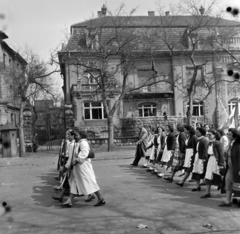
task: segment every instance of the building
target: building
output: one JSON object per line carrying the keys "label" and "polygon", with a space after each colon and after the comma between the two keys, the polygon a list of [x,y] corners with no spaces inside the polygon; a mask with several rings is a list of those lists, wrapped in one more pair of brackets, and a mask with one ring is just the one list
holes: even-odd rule
{"label": "building", "polygon": [[34,107],[36,115],[36,121],[34,125],[35,129],[35,133],[36,132],[38,136],[38,140],[40,144],[47,142],[50,139],[63,138],[64,136],[64,124],[63,107],[61,106],[59,107],[55,106],[53,100],[35,100],[34,105]]}
{"label": "building", "polygon": [[1,126],[8,122],[18,127],[19,117],[19,103],[20,105],[19,97],[17,93],[18,86],[17,88],[11,73],[12,69],[19,69],[21,72],[27,64],[27,62],[15,51],[7,44],[4,40],[8,38],[8,37],[4,32],[0,31],[0,124]]}
{"label": "building", "polygon": [[[229,44],[229,51],[238,57],[240,53],[240,38],[238,33],[230,34],[225,33],[231,26],[239,31],[240,24],[234,21],[216,18],[203,15],[205,9],[201,9],[199,16],[171,16],[167,11],[165,16],[155,16],[153,12],[148,12],[148,16],[106,16],[106,7],[97,13],[99,17],[71,25],[71,36],[68,42],[59,53],[59,58],[64,82],[65,104],[72,105],[74,125],[88,130],[90,135],[96,137],[107,137],[107,122],[103,104],[101,100],[101,93],[95,91],[100,89],[89,74],[92,67],[96,66],[96,60],[93,56],[93,50],[101,57],[101,45],[111,44],[112,48],[118,47],[120,42],[111,37],[111,33],[118,28],[124,30],[128,29],[134,36],[134,46],[136,54],[145,52],[146,56],[150,54],[151,58],[136,59],[128,76],[128,87],[142,87],[133,92],[126,94],[114,114],[113,121],[115,134],[125,135],[120,129],[126,128],[132,131],[136,128],[135,122],[141,121],[145,123],[145,119],[151,119],[150,123],[159,122],[165,123],[163,116],[174,116],[178,120],[186,117],[190,105],[186,96],[187,85],[193,75],[195,67],[187,60],[194,47],[194,62],[201,65],[196,71],[197,84],[194,88],[193,107],[192,112],[194,118],[201,122],[217,125],[218,118],[217,105],[217,96],[221,99],[225,107],[231,110],[236,99],[240,94],[240,86],[238,80],[228,76],[227,71],[232,60],[231,56],[223,50],[223,46]],[[108,105],[113,106],[119,95],[117,85],[123,83],[123,72],[119,71],[114,74],[113,79],[114,84],[108,93]],[[120,64],[124,56],[115,54],[108,57],[108,71]],[[201,26],[197,33],[191,33],[192,27],[201,21]],[[79,61],[87,60],[89,69],[75,62],[69,62],[72,60]],[[158,83],[148,86],[146,82],[153,76]],[[211,86],[211,92],[207,93],[210,89],[206,88]],[[151,53],[146,49],[151,47]],[[207,77],[209,83],[205,83]],[[159,82],[164,80],[169,82]],[[216,81],[216,85],[212,84]]]}

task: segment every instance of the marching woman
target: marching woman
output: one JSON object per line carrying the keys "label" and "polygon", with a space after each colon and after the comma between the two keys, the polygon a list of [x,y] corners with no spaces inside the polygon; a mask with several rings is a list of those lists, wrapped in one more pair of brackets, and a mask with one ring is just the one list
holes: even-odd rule
{"label": "marching woman", "polygon": [[194,160],[194,156],[196,152],[197,138],[195,134],[195,131],[193,127],[188,125],[185,125],[184,128],[185,133],[187,136],[187,138],[185,142],[186,146],[186,150],[184,163],[183,167],[185,170],[185,174],[182,180],[182,181],[175,183],[181,187],[183,187],[186,180],[189,176],[192,171]]}
{"label": "marching woman", "polygon": [[[166,133],[167,137],[165,139],[165,145],[162,157],[161,162],[162,165],[166,165],[166,169],[167,168],[167,164],[171,158],[172,154],[174,153],[176,142],[175,136],[173,132],[173,127],[169,125],[166,125]],[[157,173],[158,177],[162,178],[163,176],[163,174],[161,173]]]}
{"label": "marching woman", "polygon": [[213,179],[213,173],[219,174],[220,177],[220,168],[224,166],[224,151],[222,143],[217,139],[220,139],[220,134],[214,130],[212,129],[211,128],[208,132],[209,143],[208,148],[208,155],[209,159],[207,165],[205,178],[206,190],[205,194],[200,198],[207,198],[211,197],[211,195],[210,191]]}
{"label": "marching woman", "polygon": [[159,164],[158,163],[160,162],[162,154],[164,148],[165,140],[165,135],[164,131],[162,127],[158,126],[156,130],[156,134],[155,135],[152,143],[153,149],[150,155],[150,160],[154,161],[155,167],[150,167],[148,171],[150,171],[151,169],[152,172],[157,174],[159,170],[158,168]]}
{"label": "marching woman", "polygon": [[203,128],[197,128],[196,131],[196,135],[198,138],[198,143],[197,143],[195,156],[192,173],[193,173],[192,178],[192,179],[196,181],[196,188],[192,189],[193,192],[197,191],[201,191],[200,182],[200,180],[204,178],[205,176],[205,166],[207,161],[208,153],[207,155],[208,144],[208,140],[205,135],[206,135],[206,130]]}
{"label": "marching woman", "polygon": [[172,172],[170,177],[163,178],[171,183],[172,183],[175,173],[183,168],[185,152],[186,147],[185,144],[186,136],[184,132],[184,128],[182,124],[178,123],[177,128],[178,133],[176,137],[176,144],[174,152],[172,156],[174,157],[170,166],[172,167]]}
{"label": "marching woman", "polygon": [[[95,193],[98,199],[97,203],[93,206],[100,206],[105,204],[106,203],[103,197],[101,196],[99,187],[96,181],[96,179],[91,162],[91,159],[89,158],[88,157],[90,149],[89,144],[87,140],[87,135],[85,131],[80,131],[76,133],[78,138],[80,139],[75,148],[74,155],[74,157],[72,163],[73,168],[71,176],[73,176],[70,186],[71,187],[71,191],[69,199],[63,204],[63,206],[68,207],[72,207],[73,199],[75,194],[78,192],[78,194],[91,195],[89,194]],[[76,185],[77,191],[75,189],[74,185]]]}
{"label": "marching woman", "polygon": [[147,168],[149,163],[149,160],[151,164],[151,161],[150,156],[154,150],[153,140],[155,136],[154,133],[154,128],[151,128],[151,126],[149,126],[148,134],[147,143],[147,147],[145,159],[145,164],[142,166],[145,168]]}
{"label": "marching woman", "polygon": [[240,139],[239,132],[234,128],[229,128],[228,131],[227,135],[230,142],[227,152],[227,160],[226,158],[227,166],[227,171],[225,183],[226,183],[226,196],[225,201],[219,204],[220,207],[228,207],[232,206],[231,200],[232,198],[233,183],[240,183]]}

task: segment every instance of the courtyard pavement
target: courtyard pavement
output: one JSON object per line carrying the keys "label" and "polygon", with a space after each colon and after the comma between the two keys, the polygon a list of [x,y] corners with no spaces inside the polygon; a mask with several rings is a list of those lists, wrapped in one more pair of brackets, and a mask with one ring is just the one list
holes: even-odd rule
{"label": "courtyard pavement", "polygon": [[[143,168],[130,166],[134,156],[134,147],[123,147],[114,150],[114,152],[105,152],[104,148],[97,152],[93,165],[97,180],[107,204],[100,207],[94,207],[95,200],[89,203],[84,202],[84,197],[76,198],[73,208],[62,208],[59,202],[51,199],[54,192],[52,186],[59,184],[54,178],[57,174],[56,168],[58,151],[40,151],[36,153],[28,153],[24,158],[0,158],[0,202],[6,202],[13,209],[0,217],[0,234],[26,234],[24,233],[43,234],[93,233],[100,234],[114,233],[145,234],[149,233],[170,234],[198,234],[203,233],[240,234],[240,208],[236,206],[229,208],[221,208],[217,205],[224,199],[224,195],[220,195],[216,188],[212,188],[212,199],[199,199],[204,192],[204,186],[201,192],[195,193],[191,191],[195,184],[189,182],[181,189],[174,183],[169,183],[147,172]],[[181,180],[178,172],[174,182]],[[209,224],[212,226],[207,228],[205,224]],[[148,228],[137,228],[143,226]]]}

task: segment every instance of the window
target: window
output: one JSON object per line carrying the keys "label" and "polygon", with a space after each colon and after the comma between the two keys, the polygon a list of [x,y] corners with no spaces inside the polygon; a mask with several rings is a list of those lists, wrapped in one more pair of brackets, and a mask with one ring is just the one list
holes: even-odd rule
{"label": "window", "polygon": [[6,55],[7,54],[3,53],[3,66],[5,69],[6,65]]}
{"label": "window", "polygon": [[12,65],[12,60],[13,59],[9,58],[9,67],[13,66]]}
{"label": "window", "polygon": [[100,134],[100,138],[108,138],[108,131],[102,131]]}
{"label": "window", "polygon": [[84,103],[84,118],[88,120],[99,119],[103,119],[107,118],[106,113],[104,110],[104,108],[103,103],[99,102],[87,102],[89,103]]}
{"label": "window", "polygon": [[[235,108],[237,99],[232,99],[228,102],[228,106],[229,114],[230,115],[234,108]],[[240,115],[240,103],[239,101],[239,104],[238,113],[239,111],[238,115]]]}
{"label": "window", "polygon": [[156,116],[156,104],[152,103],[142,103],[144,104],[140,104],[138,110],[139,108],[139,117],[145,117],[152,116]]}
{"label": "window", "polygon": [[[192,116],[203,116],[204,113],[203,108],[203,102],[194,102],[193,105]],[[189,105],[186,107],[189,108]]]}

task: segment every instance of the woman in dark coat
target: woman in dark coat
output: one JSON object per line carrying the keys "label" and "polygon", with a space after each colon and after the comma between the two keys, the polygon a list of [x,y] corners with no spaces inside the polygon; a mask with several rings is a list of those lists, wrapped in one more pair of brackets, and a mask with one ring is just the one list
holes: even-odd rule
{"label": "woman in dark coat", "polygon": [[195,134],[195,130],[192,126],[186,125],[184,127],[185,134],[187,135],[187,138],[185,142],[186,146],[185,160],[184,163],[183,167],[185,170],[185,174],[182,180],[181,182],[175,183],[181,187],[182,187],[192,171],[193,167],[194,160],[194,156],[196,152],[197,138]]}
{"label": "woman in dark coat", "polygon": [[220,134],[214,130],[212,129],[210,129],[208,133],[209,142],[208,149],[208,155],[209,159],[207,165],[205,177],[206,190],[205,194],[200,198],[207,198],[211,197],[211,196],[210,192],[213,179],[213,173],[219,174],[220,177],[220,170],[224,165],[224,151],[222,143],[218,140],[220,140]]}
{"label": "woman in dark coat", "polygon": [[239,132],[234,128],[229,128],[228,131],[227,135],[229,139],[230,143],[227,152],[227,156],[226,160],[227,166],[227,171],[225,183],[226,183],[226,197],[225,202],[223,202],[218,206],[223,207],[227,207],[232,206],[231,200],[232,196],[232,193],[233,183],[240,183],[240,139]]}
{"label": "woman in dark coat", "polygon": [[198,138],[198,143],[197,143],[195,156],[192,173],[193,173],[192,178],[192,179],[196,181],[196,188],[192,189],[193,192],[197,191],[201,191],[200,182],[200,180],[204,178],[205,176],[205,170],[208,157],[207,151],[208,147],[208,140],[205,136],[206,134],[206,130],[202,128],[197,128],[196,131],[196,135]]}
{"label": "woman in dark coat", "polygon": [[170,177],[163,178],[171,183],[176,172],[182,169],[183,168],[185,152],[186,148],[185,144],[186,136],[184,132],[184,128],[182,124],[178,124],[177,127],[178,135],[177,133],[176,139],[175,148],[174,152],[172,156],[173,158],[169,165],[170,166],[172,167],[172,172]]}

